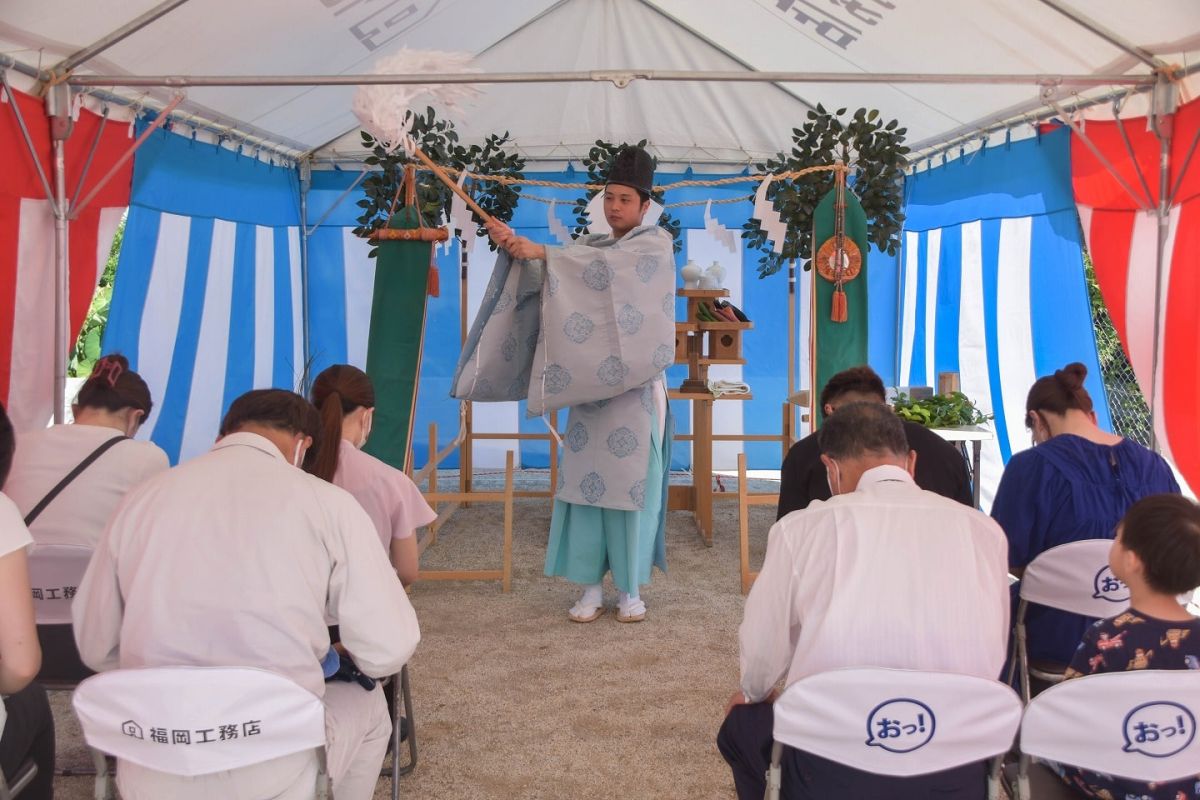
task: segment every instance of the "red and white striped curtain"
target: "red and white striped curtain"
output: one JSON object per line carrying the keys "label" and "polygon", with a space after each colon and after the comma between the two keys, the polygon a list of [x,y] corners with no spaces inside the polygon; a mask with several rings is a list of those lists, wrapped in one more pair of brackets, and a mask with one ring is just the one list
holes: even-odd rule
{"label": "red and white striped curtain", "polygon": [[[5,154],[4,169],[0,171],[0,396],[18,432],[47,425],[54,411],[54,216],[14,113],[14,102],[22,114],[46,176],[53,183],[50,131],[42,100],[20,92],[0,93],[0,149]],[[129,201],[132,165],[129,160],[70,225],[69,254],[70,290],[70,325],[72,340],[78,334],[109,252],[115,231]],[[67,197],[75,195],[89,150],[97,146],[79,198],[83,198],[131,145],[128,122],[110,122],[102,126],[101,116],[81,109],[66,147]]]}
{"label": "red and white striped curtain", "polygon": [[[1196,354],[1200,335],[1200,152],[1193,152],[1200,129],[1200,100],[1184,105],[1162,123],[1171,133],[1169,193],[1170,209],[1161,286],[1157,281],[1158,220],[1150,209],[1159,203],[1160,142],[1142,117],[1114,122],[1087,121],[1085,133],[1140,199],[1136,200],[1078,136],[1072,139],[1072,177],[1079,214],[1102,293],[1144,395],[1153,399],[1157,438],[1164,455],[1175,464],[1193,490],[1200,489],[1200,355]],[[1162,308],[1156,330],[1155,323],[1156,285]],[[1158,349],[1158,371],[1153,368],[1156,345]]]}

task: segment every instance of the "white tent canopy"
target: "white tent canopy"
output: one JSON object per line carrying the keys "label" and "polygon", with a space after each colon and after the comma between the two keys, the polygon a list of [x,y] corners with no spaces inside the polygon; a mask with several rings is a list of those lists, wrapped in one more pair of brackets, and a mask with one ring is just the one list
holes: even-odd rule
{"label": "white tent canopy", "polygon": [[[906,127],[916,150],[976,132],[987,125],[1045,109],[1042,84],[1064,105],[1130,87],[1122,74],[1150,80],[1155,65],[1192,66],[1200,52],[1200,6],[1191,0],[1131,3],[1126,0],[996,0],[986,3],[916,0],[514,0],[502,3],[474,0],[186,0],[107,0],[86,4],[65,0],[12,0],[0,16],[0,50],[22,64],[47,69],[143,15],[170,9],[77,67],[73,76],[337,76],[367,73],[376,60],[403,47],[470,51],[483,74],[544,72],[709,73],[817,73],[841,78],[795,83],[637,80],[622,90],[609,81],[489,84],[458,125],[467,142],[507,129],[530,160],[560,162],[582,156],[597,138],[619,141],[647,138],[665,160],[683,163],[745,163],[788,147],[792,129],[813,105],[877,108]],[[349,86],[212,86],[190,86],[180,110],[299,154],[355,156],[359,148]],[[171,88],[125,88],[115,78],[107,89],[139,103],[162,104]],[[987,75],[988,86],[925,80]]]}

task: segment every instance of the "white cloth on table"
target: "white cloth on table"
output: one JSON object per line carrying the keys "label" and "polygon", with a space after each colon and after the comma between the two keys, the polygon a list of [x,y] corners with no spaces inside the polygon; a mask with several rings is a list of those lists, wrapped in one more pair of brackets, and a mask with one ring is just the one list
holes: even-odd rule
{"label": "white cloth on table", "polygon": [[[376,678],[396,673],[407,662],[419,640],[418,620],[380,544],[371,519],[346,491],[292,467],[271,441],[252,433],[237,433],[221,438],[212,451],[148,481],[125,497],[102,537],[73,605],[75,633],[82,661],[95,670],[176,665],[259,667],[279,673],[322,697],[328,692],[319,664],[329,647],[326,618],[340,625],[341,639],[364,673]],[[339,769],[353,776],[379,770],[383,751],[369,745],[374,739],[373,717],[367,714],[360,725],[330,727],[330,752],[345,752],[354,764]],[[297,763],[248,768],[246,781],[261,788],[261,780],[270,780],[274,791],[283,792],[303,766]],[[330,685],[328,709],[344,693]],[[338,791],[342,800],[371,796]]]}
{"label": "white cloth on table", "polygon": [[772,526],[763,567],[746,602],[744,619],[739,630],[742,689],[749,700],[761,700],[784,676],[788,685],[806,676],[842,667],[867,666],[950,671],[992,679],[999,677],[1006,651],[1009,611],[1006,540],[999,526],[983,513],[917,487],[906,471],[892,465],[866,470],[856,490],[788,514]]}
{"label": "white cloth on table", "polygon": [[[67,486],[31,525],[31,534],[37,544],[59,544],[95,547],[116,506],[130,489],[169,467],[167,454],[151,442],[131,440],[114,445]],[[122,434],[111,427],[80,424],[63,424],[21,434],[18,438],[12,468],[4,488],[24,517],[72,470],[103,443]]]}
{"label": "white cloth on table", "polygon": [[338,466],[332,482],[352,494],[372,520],[386,551],[392,539],[403,539],[413,537],[416,528],[430,524],[438,515],[428,504],[417,486],[404,472],[357,448],[347,440],[341,439]]}

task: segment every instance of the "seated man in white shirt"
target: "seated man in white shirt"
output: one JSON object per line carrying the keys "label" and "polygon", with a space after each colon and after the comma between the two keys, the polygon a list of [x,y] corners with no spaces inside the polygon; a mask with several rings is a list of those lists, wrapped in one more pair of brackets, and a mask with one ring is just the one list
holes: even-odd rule
{"label": "seated man in white shirt", "polygon": [[[877,403],[853,403],[828,418],[820,432],[820,445],[833,497],[782,517],[771,529],[764,565],[746,602],[740,633],[741,691],[733,695],[717,744],[731,768],[740,800],[763,798],[772,742],[772,704],[779,681],[789,684],[810,675],[842,667],[869,666],[949,671],[996,679],[1004,662],[1008,623],[1007,548],[1004,534],[994,521],[979,511],[920,488],[912,480],[916,454],[909,450],[903,426],[888,406]],[[929,776],[891,778],[863,772],[786,747],[783,758],[783,798],[983,798],[984,764],[974,764]]]}
{"label": "seated man in white shirt", "polygon": [[[320,664],[329,647],[326,618],[340,625],[342,642],[364,674],[377,678],[398,672],[420,641],[417,620],[401,584],[380,547],[372,521],[348,492],[297,469],[320,426],[317,412],[306,399],[284,390],[256,390],[239,397],[230,407],[213,450],[149,480],[126,496],[101,538],[73,605],[75,635],[82,660],[94,670],[178,665],[259,667],[281,674],[325,699],[328,765],[338,800],[365,800],[372,797],[390,737],[390,722],[379,686],[367,691],[357,683],[325,682]],[[118,785],[123,798],[311,797],[317,767],[315,753],[307,752],[228,772],[189,778],[171,776],[126,762],[119,763]]]}

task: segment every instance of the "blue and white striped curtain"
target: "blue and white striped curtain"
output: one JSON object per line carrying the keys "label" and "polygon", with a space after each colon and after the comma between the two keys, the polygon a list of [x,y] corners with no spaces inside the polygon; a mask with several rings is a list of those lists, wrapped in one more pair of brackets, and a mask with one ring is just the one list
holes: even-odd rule
{"label": "blue and white striped curtain", "polygon": [[1033,381],[1075,360],[1087,365],[1088,385],[1102,427],[1109,426],[1109,413],[1099,368],[1084,275],[1079,227],[1071,187],[1067,130],[1015,143],[993,147],[909,177],[901,269],[898,370],[898,385],[936,385],[938,372],[959,372],[962,390],[986,413],[994,414],[995,439],[983,446],[981,485],[983,507],[988,509],[1006,460],[1032,443],[1023,422],[1026,396]]}
{"label": "blue and white striped curtain", "polygon": [[276,386],[292,388],[303,370],[297,181],[294,170],[261,162],[256,159],[164,131],[154,133],[136,156],[131,200],[104,344],[105,352],[123,352],[148,384],[156,406],[140,433],[161,445],[174,462],[209,449],[215,437],[220,419],[231,400],[250,388]]}
{"label": "blue and white striped curtain", "polygon": [[[308,225],[322,224],[308,237],[308,364],[304,352],[299,250],[299,186],[296,172],[168,132],[156,132],[136,156],[130,209],[104,347],[125,353],[150,386],[157,407],[140,434],[160,444],[175,463],[206,451],[214,441],[221,416],[235,397],[254,387],[300,388],[301,380],[335,363],[365,364],[375,266],[365,242],[352,235],[360,191],[345,192],[359,176],[359,170],[314,171],[308,199]],[[715,200],[710,213],[735,234],[733,251],[705,234],[703,204],[673,208],[685,231],[680,263],[691,254],[704,266],[718,259],[726,269],[726,284],[756,325],[743,339],[746,364],[712,376],[744,380],[751,386],[753,400],[718,403],[713,425],[717,434],[778,434],[786,388],[787,337],[799,334],[797,352],[804,360],[807,305],[801,294],[798,332],[787,331],[787,280],[782,274],[759,280],[755,268],[759,254],[744,249],[739,230],[750,214],[752,183],[670,191],[666,203]],[[459,244],[435,248],[442,288],[441,297],[429,298],[414,443],[414,464],[426,463],[428,424],[437,423],[443,445],[458,432],[459,408],[448,392],[459,353]],[[887,380],[892,372],[896,308],[894,261],[873,251],[871,265],[871,360]],[[475,465],[480,468],[502,467],[505,449],[515,449],[522,467],[547,467],[550,447],[543,441],[487,440],[476,443]],[[481,432],[546,432],[542,419],[527,419],[522,404],[476,404],[475,429]],[[537,241],[551,243],[549,205],[529,198],[518,207],[512,227]],[[483,240],[469,254],[467,318],[473,317],[495,259]],[[553,214],[569,229],[576,223],[570,209],[582,190],[530,187],[525,193],[558,200]],[[758,442],[745,445],[751,469],[778,469],[783,454],[778,443]],[[716,469],[734,469],[742,443],[719,443],[714,456]],[[674,407],[679,433],[690,431],[690,404],[679,402]],[[584,184],[586,175],[568,171],[529,176]],[[674,467],[690,466],[690,447],[675,448]],[[669,384],[677,387],[686,375],[685,365],[669,370]],[[690,173],[657,176],[660,184],[695,177]],[[444,466],[457,466],[454,456]]]}

